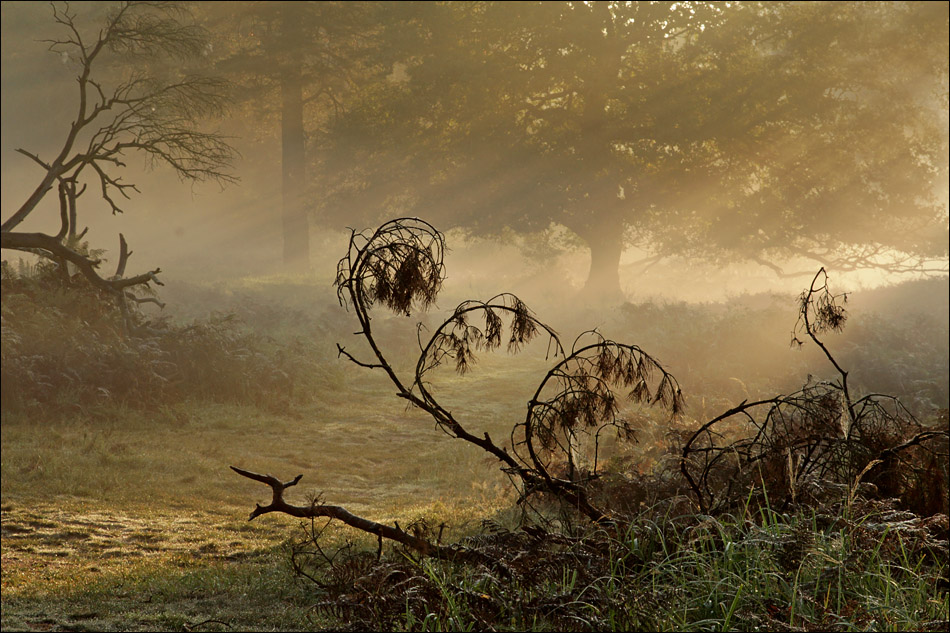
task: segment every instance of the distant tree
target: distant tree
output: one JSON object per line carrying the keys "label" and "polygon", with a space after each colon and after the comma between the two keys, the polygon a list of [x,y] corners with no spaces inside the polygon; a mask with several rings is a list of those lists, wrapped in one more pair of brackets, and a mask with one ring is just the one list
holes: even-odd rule
{"label": "distant tree", "polygon": [[205,3],[198,8],[206,24],[216,35],[215,68],[236,85],[237,117],[247,124],[251,136],[279,138],[282,206],[283,262],[289,270],[307,270],[310,254],[309,229],[314,205],[307,199],[310,192],[308,167],[319,141],[320,131],[327,121],[340,111],[348,93],[366,67],[369,54],[375,46],[373,35],[378,26],[380,3],[356,2],[247,2]]}
{"label": "distant tree", "polygon": [[[183,180],[198,181],[209,180],[224,184],[235,180],[229,171],[236,153],[221,135],[199,130],[202,118],[220,115],[226,104],[225,86],[219,79],[183,73],[177,66],[201,55],[207,43],[204,30],[189,22],[182,4],[168,2],[122,2],[112,7],[96,30],[85,28],[69,3],[52,3],[52,17],[61,34],[47,41],[49,50],[77,69],[76,115],[64,135],[60,151],[51,160],[25,149],[16,150],[40,167],[42,177],[25,202],[2,225],[2,248],[33,252],[57,262],[65,278],[70,278],[67,263],[74,265],[89,282],[116,298],[128,318],[127,299],[145,301],[129,292],[134,288],[158,281],[159,268],[127,279],[124,272],[130,252],[120,234],[120,253],[115,274],[105,277],[98,269],[101,263],[81,241],[86,232],[78,230],[77,201],[91,183],[114,213],[119,213],[137,186],[122,179],[121,171],[129,154],[143,154],[151,163],[169,165]],[[57,233],[21,232],[14,230],[37,209],[55,187],[58,192],[61,223]]]}
{"label": "distant tree", "polygon": [[415,213],[483,235],[542,230],[554,223],[568,227],[592,252],[586,288],[593,295],[615,298],[620,294],[618,264],[624,247],[635,244],[658,257],[681,255],[716,263],[750,259],[787,275],[786,262],[802,257],[841,270],[876,266],[895,271],[947,271],[947,210],[938,190],[947,181],[947,5],[943,3],[855,3],[481,2],[477,3],[420,3],[393,36],[406,47],[398,72],[368,87],[333,129],[333,147],[327,154],[337,195],[326,200],[326,212]]}

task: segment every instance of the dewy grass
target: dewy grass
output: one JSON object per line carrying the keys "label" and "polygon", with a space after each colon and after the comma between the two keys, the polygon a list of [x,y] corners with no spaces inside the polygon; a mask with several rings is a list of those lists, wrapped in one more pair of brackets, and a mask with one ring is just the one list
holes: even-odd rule
{"label": "dewy grass", "polygon": [[4,630],[28,630],[44,624],[52,629],[113,631],[130,630],[187,630],[199,623],[215,621],[220,625],[210,630],[236,629],[241,630],[308,629],[320,626],[309,619],[309,611],[313,598],[311,590],[295,581],[280,549],[241,563],[209,563],[192,559],[173,559],[132,565],[127,568],[99,574],[87,574],[38,594],[18,594],[4,599]]}
{"label": "dewy grass", "polygon": [[[676,595],[677,607],[660,610],[662,630],[698,630],[709,627],[719,630],[778,626],[859,630],[870,628],[914,630],[932,622],[946,621],[949,605],[946,590],[938,590],[941,576],[946,574],[946,561],[909,558],[903,539],[898,538],[900,550],[889,557],[882,556],[882,545],[888,537],[887,532],[870,552],[835,530],[817,528],[814,515],[779,516],[769,510],[770,522],[760,524],[737,518],[704,519],[675,536],[676,552],[662,550],[663,556],[643,572],[654,593]],[[812,535],[813,542],[803,544],[794,542],[804,534]],[[802,545],[806,546],[797,559],[791,551]]]}

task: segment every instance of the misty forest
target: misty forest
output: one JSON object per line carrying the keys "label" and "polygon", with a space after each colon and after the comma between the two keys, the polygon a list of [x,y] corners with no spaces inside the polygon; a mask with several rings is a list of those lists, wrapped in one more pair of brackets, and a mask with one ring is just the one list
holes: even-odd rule
{"label": "misty forest", "polygon": [[6,2],[2,2],[2,630],[787,631],[946,631],[950,625],[950,345],[948,2]]}

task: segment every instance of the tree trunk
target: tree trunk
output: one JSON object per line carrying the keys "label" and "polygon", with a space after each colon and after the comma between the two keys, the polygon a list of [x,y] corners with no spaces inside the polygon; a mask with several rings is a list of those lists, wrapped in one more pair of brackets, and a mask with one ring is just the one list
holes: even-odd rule
{"label": "tree trunk", "polygon": [[598,304],[618,304],[624,301],[619,278],[619,265],[623,247],[623,235],[624,225],[618,199],[618,186],[608,173],[601,172],[613,150],[607,110],[607,96],[611,89],[611,83],[618,73],[624,49],[615,31],[608,3],[592,3],[592,11],[602,26],[597,38],[590,43],[593,56],[601,68],[582,88],[584,108],[581,117],[582,131],[577,148],[586,183],[582,184],[588,191],[586,223],[578,233],[588,245],[591,255],[589,275],[582,293],[584,300]]}
{"label": "tree trunk", "polygon": [[598,223],[596,228],[581,235],[590,249],[591,259],[589,274],[581,293],[585,299],[600,304],[624,302],[625,298],[621,290],[619,274],[620,259],[623,251],[623,223],[619,220]]}
{"label": "tree trunk", "polygon": [[[303,119],[303,98],[301,69],[297,60],[287,59],[281,69],[281,91],[282,193],[283,259],[285,267],[292,272],[304,272],[308,270],[310,261],[309,224],[305,202],[306,174],[305,138]],[[301,21],[296,16],[297,11],[289,1],[282,4],[282,34],[288,41],[302,42]]]}

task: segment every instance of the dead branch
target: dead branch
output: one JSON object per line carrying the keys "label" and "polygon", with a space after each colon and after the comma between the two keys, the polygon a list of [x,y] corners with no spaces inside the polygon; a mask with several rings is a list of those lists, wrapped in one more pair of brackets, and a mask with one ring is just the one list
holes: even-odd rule
{"label": "dead branch", "polygon": [[[39,254],[60,263],[67,284],[69,279],[64,262],[68,262],[74,265],[85,278],[95,287],[105,292],[115,300],[123,314],[127,331],[132,332],[136,329],[133,324],[127,301],[131,300],[137,303],[153,303],[164,308],[164,303],[153,297],[137,297],[128,290],[137,286],[147,286],[151,283],[161,286],[165,284],[157,277],[161,272],[160,268],[127,278],[115,277],[106,279],[97,272],[102,261],[90,257],[73,249],[55,236],[39,233],[23,233],[3,230],[0,234],[0,248],[24,251]],[[124,238],[120,234],[120,240],[126,260],[129,254]],[[124,268],[124,261],[120,261],[120,268]]]}
{"label": "dead branch", "polygon": [[[372,233],[351,231],[348,253],[338,263],[336,283],[341,305],[353,308],[361,326],[359,334],[368,341],[376,362],[357,359],[338,345],[338,353],[363,368],[383,369],[397,388],[397,395],[430,415],[444,433],[477,446],[498,459],[504,471],[521,490],[522,500],[535,493],[549,494],[596,523],[612,523],[616,519],[590,503],[585,487],[596,475],[596,448],[601,432],[611,427],[630,439],[634,429],[617,416],[617,403],[625,399],[642,404],[664,403],[675,414],[683,404],[677,380],[638,347],[620,345],[591,332],[595,339],[590,345],[579,346],[547,375],[531,403],[524,427],[525,439],[511,445],[528,447],[526,457],[496,444],[488,434],[474,434],[434,396],[429,377],[434,369],[450,362],[461,375],[477,362],[477,352],[497,350],[505,340],[510,353],[517,352],[538,334],[548,336],[548,355],[566,356],[557,333],[533,314],[518,297],[506,292],[485,301],[468,300],[460,304],[423,345],[411,382],[398,376],[375,341],[369,309],[379,302],[397,313],[410,314],[413,307],[425,308],[434,302],[444,277],[444,236],[430,224],[416,218],[400,218],[386,223]],[[594,470],[585,478],[555,476],[551,468],[563,462],[574,465],[573,451],[579,437],[591,437],[595,447]],[[540,397],[541,392],[554,383],[563,385],[560,395]],[[631,389],[630,394],[618,395],[614,389],[618,386]],[[655,385],[650,380],[654,371],[658,377]]]}
{"label": "dead branch", "polygon": [[128,248],[128,246],[123,234],[119,233],[120,245],[120,252],[115,274],[114,275],[115,278],[122,278],[124,275],[127,262],[132,253]]}
{"label": "dead branch", "polygon": [[10,249],[31,252],[41,251],[52,259],[62,259],[74,264],[85,277],[96,287],[116,295],[121,295],[121,291],[128,287],[150,283],[163,285],[157,276],[161,271],[159,268],[130,278],[121,279],[107,279],[100,276],[96,270],[102,261],[90,258],[68,247],[52,236],[41,233],[26,233],[5,231],[0,233],[0,248]]}
{"label": "dead branch", "polygon": [[[847,294],[835,295],[829,290],[827,274],[824,267],[818,270],[809,287],[800,297],[799,320],[795,330],[804,329],[805,333],[816,343],[841,377],[841,386],[850,419],[849,423],[845,428],[845,435],[849,434],[851,426],[857,419],[848,384],[848,372],[842,368],[818,335],[826,331],[841,332],[848,315],[843,307],[836,304],[839,298],[847,302]],[[793,342],[798,342],[796,337]]]}
{"label": "dead branch", "polygon": [[930,430],[918,433],[899,445],[888,448],[881,452],[877,459],[883,462],[901,452],[916,446],[919,446],[930,440],[942,437],[945,438],[950,438],[950,432],[941,430],[937,431]]}
{"label": "dead branch", "polygon": [[[223,135],[199,130],[203,118],[222,113],[227,103],[225,84],[216,78],[184,75],[169,80],[148,74],[148,64],[139,64],[130,76],[105,81],[99,77],[106,55],[120,55],[124,61],[162,56],[180,60],[201,54],[206,36],[203,28],[184,19],[188,13],[180,3],[148,2],[123,2],[108,13],[93,38],[84,38],[75,10],[67,3],[51,3],[53,20],[60,36],[46,40],[49,50],[77,64],[76,111],[56,156],[49,161],[23,148],[16,150],[44,170],[38,185],[18,209],[1,224],[2,248],[33,252],[58,262],[65,283],[70,282],[66,262],[73,264],[92,285],[116,299],[130,333],[135,329],[129,304],[153,303],[163,308],[164,303],[153,297],[138,297],[131,289],[163,284],[158,277],[160,268],[125,279],[127,262],[132,253],[120,233],[120,251],[114,276],[108,279],[98,273],[99,260],[84,254],[78,244],[87,231],[78,232],[76,201],[88,185],[79,181],[85,178],[98,183],[101,197],[115,213],[121,212],[120,198],[127,199],[138,187],[123,180],[121,173],[126,153],[137,152],[152,161],[170,166],[182,179],[195,181],[212,180],[223,185],[237,180],[229,171],[237,154]],[[15,232],[16,227],[36,209],[57,182],[61,222],[57,234]]]}
{"label": "dead branch", "polygon": [[382,524],[353,514],[340,506],[312,503],[306,506],[289,504],[283,498],[284,491],[298,483],[303,475],[299,475],[292,480],[284,482],[271,475],[255,473],[231,465],[232,470],[240,475],[265,484],[272,489],[272,501],[265,506],[258,504],[250,514],[249,521],[266,513],[277,512],[300,518],[316,518],[323,517],[338,520],[354,528],[381,538],[399,543],[415,551],[422,556],[430,556],[438,559],[482,564],[497,570],[501,564],[473,550],[457,547],[444,546],[406,532],[399,527]]}

